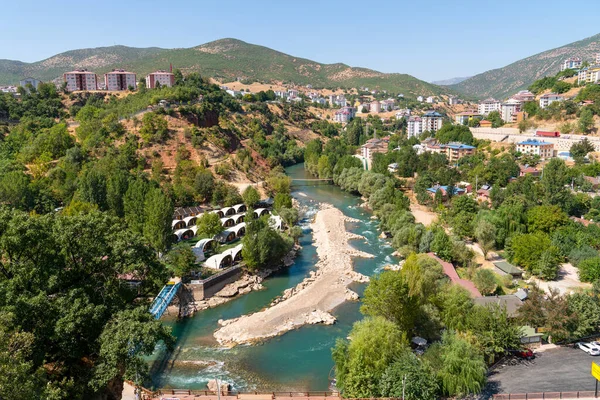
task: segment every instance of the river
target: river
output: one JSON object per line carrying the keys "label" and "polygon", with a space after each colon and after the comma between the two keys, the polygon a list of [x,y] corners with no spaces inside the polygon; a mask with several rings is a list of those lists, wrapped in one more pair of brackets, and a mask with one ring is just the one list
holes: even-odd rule
{"label": "river", "polygon": [[[150,360],[153,387],[192,389],[205,389],[207,381],[215,378],[232,383],[234,390],[247,391],[305,390],[322,391],[328,389],[328,377],[333,365],[331,350],[337,338],[345,338],[354,322],[361,318],[358,303],[346,303],[332,312],[337,318],[336,324],[329,326],[320,325],[306,326],[255,346],[238,346],[230,349],[219,347],[211,334],[218,328],[218,319],[229,319],[261,310],[286,289],[295,286],[307,276],[318,260],[312,241],[309,223],[317,208],[318,202],[328,202],[359,222],[346,224],[349,231],[363,235],[367,240],[353,240],[351,244],[360,250],[373,254],[375,259],[354,259],[354,270],[369,276],[380,271],[386,264],[398,262],[389,243],[378,237],[377,221],[370,218],[371,214],[359,207],[362,199],[342,191],[334,185],[319,182],[315,185],[294,186],[293,197],[309,210],[300,222],[305,234],[300,241],[303,248],[291,267],[268,278],[263,283],[265,290],[249,293],[221,306],[203,311],[190,318],[179,321],[166,319],[164,323],[171,326],[177,339],[175,351],[168,355],[160,345]],[[299,179],[312,178],[305,172],[303,163],[285,169],[290,177]],[[364,290],[364,285],[356,284],[350,287],[361,295]]]}

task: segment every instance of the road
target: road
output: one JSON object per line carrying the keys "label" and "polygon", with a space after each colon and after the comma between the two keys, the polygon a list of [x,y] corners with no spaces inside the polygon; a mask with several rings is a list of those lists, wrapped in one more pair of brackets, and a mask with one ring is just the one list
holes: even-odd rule
{"label": "road", "polygon": [[521,393],[583,391],[593,391],[595,387],[595,381],[590,372],[592,360],[600,364],[600,357],[593,357],[578,349],[567,347],[560,347],[537,354],[534,363],[522,362],[514,366],[507,365],[496,369],[490,374],[489,385],[494,393]]}

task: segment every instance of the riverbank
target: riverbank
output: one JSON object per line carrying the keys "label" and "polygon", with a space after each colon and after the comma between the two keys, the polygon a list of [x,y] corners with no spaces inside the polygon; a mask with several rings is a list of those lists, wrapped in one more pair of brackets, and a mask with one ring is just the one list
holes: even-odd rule
{"label": "riverbank", "polygon": [[369,278],[354,271],[352,264],[352,257],[362,257],[369,258],[373,255],[354,249],[348,242],[353,239],[365,239],[361,236],[346,232],[345,222],[349,220],[340,210],[330,205],[322,205],[311,225],[314,243],[319,259],[314,272],[294,288],[287,289],[281,297],[272,302],[270,307],[259,312],[234,319],[219,322],[222,327],[215,332],[214,336],[221,345],[250,344],[268,338],[274,337],[307,324],[315,324],[320,323],[333,324],[336,319],[329,312],[348,300],[356,300],[359,296],[346,287],[353,282],[366,282]]}

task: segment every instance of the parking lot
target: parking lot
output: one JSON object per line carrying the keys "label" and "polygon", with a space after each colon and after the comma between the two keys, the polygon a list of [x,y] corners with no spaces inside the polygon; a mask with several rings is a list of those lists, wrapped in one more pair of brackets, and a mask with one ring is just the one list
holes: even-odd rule
{"label": "parking lot", "polygon": [[561,347],[536,354],[535,360],[531,361],[522,360],[511,362],[502,363],[492,371],[489,377],[488,391],[492,393],[521,393],[583,391],[593,391],[595,387],[595,379],[590,375],[592,360],[600,364],[600,357],[593,357],[579,349],[568,347]]}

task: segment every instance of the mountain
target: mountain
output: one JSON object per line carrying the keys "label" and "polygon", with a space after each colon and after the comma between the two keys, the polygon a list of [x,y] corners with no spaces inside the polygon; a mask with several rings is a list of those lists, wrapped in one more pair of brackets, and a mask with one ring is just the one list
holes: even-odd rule
{"label": "mountain", "polygon": [[436,85],[447,86],[457,84],[465,80],[471,78],[469,77],[454,77],[456,78],[445,79],[447,80],[432,81],[431,83]]}
{"label": "mountain", "polygon": [[315,87],[366,87],[383,89],[415,96],[422,95],[438,95],[448,93],[449,89],[440,87],[420,80],[407,74],[391,73],[384,73],[364,68],[351,67],[344,64],[325,64],[285,54],[266,47],[251,44],[235,39],[222,39],[191,48],[168,49],[154,48],[136,48],[121,46],[116,46],[68,51],[38,62],[28,63],[0,59],[0,84],[15,84],[23,76],[31,76],[43,80],[51,80],[61,76],[64,72],[77,68],[86,68],[98,74],[102,74],[114,68],[123,68],[137,73],[139,77],[158,69],[166,69],[171,64],[185,72],[197,71],[206,76],[228,80],[239,78],[255,81],[276,81],[291,82],[302,85],[311,84]]}
{"label": "mountain", "polygon": [[478,98],[494,97],[499,99],[503,99],[519,90],[526,88],[534,81],[545,76],[554,75],[559,72],[561,62],[567,58],[576,56],[589,61],[594,59],[595,53],[600,52],[600,34],[557,48],[540,53],[518,61],[504,67],[479,74],[449,87],[468,96]]}

